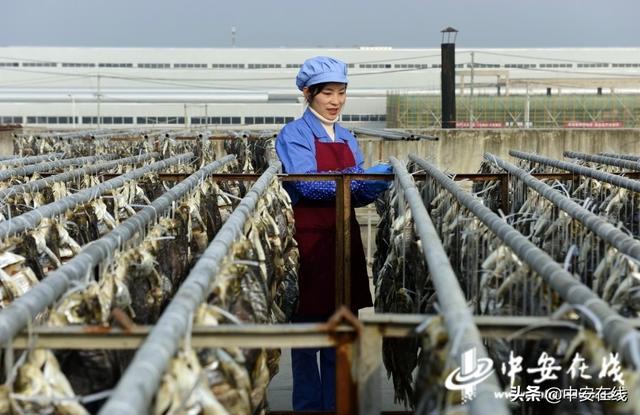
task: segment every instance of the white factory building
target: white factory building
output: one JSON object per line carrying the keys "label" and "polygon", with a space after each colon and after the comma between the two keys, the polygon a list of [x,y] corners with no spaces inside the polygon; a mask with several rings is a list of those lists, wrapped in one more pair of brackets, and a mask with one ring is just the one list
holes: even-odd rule
{"label": "white factory building", "polygon": [[[373,47],[348,48],[133,48],[0,47],[0,124],[17,123],[27,126],[64,128],[149,126],[195,126],[205,124],[209,127],[233,128],[237,126],[256,127],[281,124],[301,114],[303,107],[301,93],[295,88],[295,77],[301,63],[307,58],[319,55],[333,56],[348,63],[350,80],[348,101],[343,112],[343,122],[384,123],[386,112],[386,95],[391,92],[438,94],[440,86],[440,49]],[[456,56],[458,94],[470,94],[472,82],[474,94],[499,94],[544,93],[551,86],[555,93],[563,93],[563,85],[571,86],[573,92],[596,93],[597,86],[606,93],[615,87],[617,93],[638,92],[640,77],[640,48],[548,48],[541,49],[457,49]]]}

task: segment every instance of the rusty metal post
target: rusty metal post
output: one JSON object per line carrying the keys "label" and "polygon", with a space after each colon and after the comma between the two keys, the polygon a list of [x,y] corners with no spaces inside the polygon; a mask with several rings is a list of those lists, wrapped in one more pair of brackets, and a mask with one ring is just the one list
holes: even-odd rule
{"label": "rusty metal post", "polygon": [[[341,415],[353,415],[358,413],[358,387],[353,376],[354,370],[353,359],[354,355],[353,350],[353,342],[359,338],[363,331],[364,327],[348,308],[344,306],[340,306],[337,310],[330,318],[327,323],[330,335],[335,339],[336,349],[336,414]],[[341,332],[336,330],[340,324],[347,324],[354,328],[356,332]]]}
{"label": "rusty metal post", "polygon": [[336,355],[336,414],[341,415],[352,415],[357,413],[357,392],[355,383],[352,374],[352,348],[351,336],[347,334],[341,334],[337,336]]}
{"label": "rusty metal post", "polygon": [[504,214],[508,216],[510,208],[509,201],[509,175],[504,175],[499,180],[500,182],[501,208]]}
{"label": "rusty metal post", "polygon": [[343,304],[344,296],[344,252],[345,254],[344,243],[345,228],[344,223],[344,185],[343,187],[344,176],[336,178],[336,226],[335,267],[335,305],[336,311]]}

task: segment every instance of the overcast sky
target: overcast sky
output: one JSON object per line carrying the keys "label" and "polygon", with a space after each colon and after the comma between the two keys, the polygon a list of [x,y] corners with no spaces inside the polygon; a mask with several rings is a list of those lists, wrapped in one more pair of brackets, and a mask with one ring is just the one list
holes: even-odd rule
{"label": "overcast sky", "polygon": [[451,25],[460,31],[457,42],[459,47],[578,47],[601,46],[640,46],[640,0],[634,0],[400,0],[170,0],[1,0],[0,45],[9,46],[220,47],[231,46],[231,26],[237,27],[236,47],[346,47],[357,46],[436,47],[440,42],[440,29]]}

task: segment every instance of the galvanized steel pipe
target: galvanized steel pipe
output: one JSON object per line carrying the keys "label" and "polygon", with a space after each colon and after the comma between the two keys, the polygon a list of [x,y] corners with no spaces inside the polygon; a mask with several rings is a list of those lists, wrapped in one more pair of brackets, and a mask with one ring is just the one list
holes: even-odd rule
{"label": "galvanized steel pipe", "polygon": [[245,223],[250,217],[256,206],[258,200],[266,191],[270,182],[274,179],[280,166],[280,162],[274,162],[259,178],[227,220],[193,268],[159,319],[144,343],[138,350],[107,403],[102,408],[99,414],[128,415],[136,415],[150,412],[149,408],[171,359],[175,356],[181,342],[188,333],[194,313],[199,305],[206,300],[211,282],[218,272],[233,243],[242,235]]}
{"label": "galvanized steel pipe", "polygon": [[[220,160],[212,162],[172,188],[133,216],[123,222],[110,232],[97,240],[84,246],[80,253],[56,270],[49,273],[43,280],[20,297],[16,299],[6,308],[0,311],[0,344],[5,344],[24,328],[35,316],[44,311],[66,292],[72,281],[80,281],[86,278],[91,269],[107,258],[125,242],[137,234],[142,234],[146,226],[156,220],[171,207],[174,202],[180,199],[202,182],[206,177],[214,173],[227,163],[236,158],[233,154]],[[171,158],[173,163],[193,156],[189,155],[182,155]]]}
{"label": "galvanized steel pipe", "polygon": [[[417,234],[422,242],[422,249],[438,299],[450,339],[460,339],[456,350],[451,350],[452,356],[456,362],[460,362],[462,354],[470,348],[475,348],[478,358],[489,358],[488,354],[484,346],[478,329],[473,320],[473,316],[468,306],[455,273],[452,268],[444,248],[413,179],[402,162],[391,156],[390,161],[412,214]],[[471,413],[480,415],[489,414],[510,414],[504,400],[496,399],[495,392],[501,391],[498,379],[494,372],[485,382],[477,385],[477,395],[470,403]]]}
{"label": "galvanized steel pipe", "polygon": [[51,153],[43,155],[31,156],[25,157],[15,158],[4,160],[0,162],[0,166],[21,166],[49,161],[51,161],[62,158],[65,154],[61,152],[56,153]]}
{"label": "galvanized steel pipe", "polygon": [[354,127],[350,129],[356,134],[363,134],[372,136],[376,136],[384,139],[391,140],[412,140],[411,134],[407,133],[393,131],[372,129],[368,128],[358,127]]}
{"label": "galvanized steel pipe", "polygon": [[108,191],[124,185],[127,181],[137,179],[148,173],[160,170],[178,163],[190,161],[193,157],[193,153],[190,152],[163,160],[155,162],[83,190],[52,203],[42,206],[6,221],[0,223],[0,238],[5,238],[25,231],[35,227],[45,218],[49,218],[62,213],[79,205],[90,201],[98,197],[102,194]]}
{"label": "galvanized steel pipe", "polygon": [[579,159],[591,162],[623,168],[632,169],[630,170],[640,171],[640,163],[627,160],[621,159],[605,156],[588,154],[584,153],[569,151],[564,151],[563,155],[568,158]]}
{"label": "galvanized steel pipe", "polygon": [[26,176],[39,172],[43,172],[50,171],[73,165],[80,165],[94,163],[101,160],[112,160],[118,156],[115,154],[102,154],[104,155],[89,156],[74,158],[57,160],[46,162],[42,162],[34,164],[30,164],[20,167],[0,171],[0,181],[9,179],[13,177]]}
{"label": "galvanized steel pipe", "polygon": [[573,218],[579,221],[587,228],[620,251],[620,252],[640,261],[640,241],[637,240],[623,232],[603,218],[591,212],[553,188],[512,164],[499,158],[491,153],[485,153],[484,158],[517,177],[527,186],[531,188],[565,212]]}
{"label": "galvanized steel pipe", "polygon": [[441,186],[454,196],[458,201],[476,216],[523,261],[527,263],[529,267],[542,277],[546,283],[560,295],[564,300],[573,305],[579,306],[578,311],[583,307],[588,309],[600,320],[605,340],[613,349],[619,352],[626,362],[636,369],[640,369],[640,337],[628,320],[618,314],[591,290],[579,281],[551,258],[546,252],[536,246],[497,215],[468,193],[459,188],[456,183],[430,163],[411,154],[409,158],[418,165]]}
{"label": "galvanized steel pipe", "polygon": [[600,171],[575,164],[549,158],[529,153],[514,150],[510,150],[509,153],[511,156],[535,162],[568,171],[580,175],[589,177],[624,188],[637,192],[640,192],[640,182],[616,175]]}
{"label": "galvanized steel pipe", "polygon": [[604,152],[606,153],[600,153],[601,156],[609,157],[619,159],[634,161],[640,161],[640,156],[634,155],[619,154],[613,153],[608,153]]}
{"label": "galvanized steel pipe", "polygon": [[152,153],[145,153],[140,155],[118,159],[65,172],[22,184],[13,186],[0,190],[0,202],[8,197],[27,192],[38,191],[56,182],[65,182],[88,175],[96,174],[104,170],[108,170],[116,167],[120,165],[136,164],[150,159],[162,157],[160,153],[156,152]]}

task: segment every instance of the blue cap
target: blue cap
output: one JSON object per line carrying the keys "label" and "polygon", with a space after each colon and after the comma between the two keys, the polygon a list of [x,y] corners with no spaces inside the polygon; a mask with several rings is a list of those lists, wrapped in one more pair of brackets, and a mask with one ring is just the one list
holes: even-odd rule
{"label": "blue cap", "polygon": [[318,56],[306,60],[300,69],[296,78],[296,84],[299,90],[303,90],[303,88],[321,83],[334,82],[348,84],[347,73],[347,65],[343,62],[334,58],[323,56]]}

